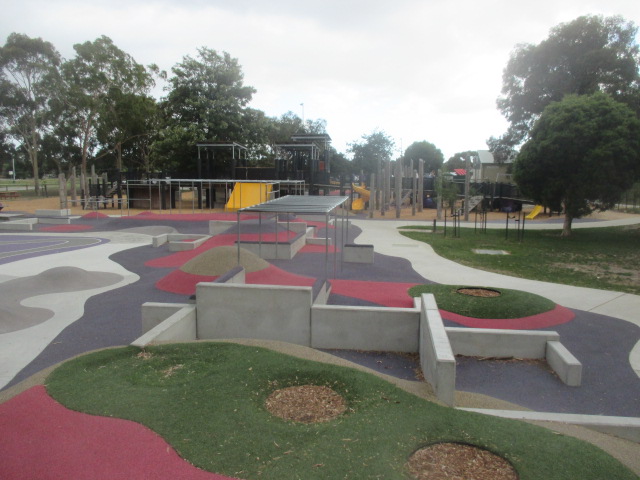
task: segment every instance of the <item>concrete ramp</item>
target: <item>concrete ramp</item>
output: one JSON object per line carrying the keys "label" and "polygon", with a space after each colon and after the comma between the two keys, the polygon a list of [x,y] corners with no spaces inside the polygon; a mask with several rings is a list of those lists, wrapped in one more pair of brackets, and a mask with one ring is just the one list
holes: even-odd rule
{"label": "concrete ramp", "polygon": [[238,182],[235,185],[232,193],[225,207],[225,211],[234,212],[239,209],[259,204],[269,200],[273,185],[264,183],[252,183]]}

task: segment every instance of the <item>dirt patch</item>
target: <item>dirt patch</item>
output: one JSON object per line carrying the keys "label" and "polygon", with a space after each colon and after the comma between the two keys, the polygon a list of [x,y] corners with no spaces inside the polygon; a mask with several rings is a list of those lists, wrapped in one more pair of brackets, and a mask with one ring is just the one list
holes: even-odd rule
{"label": "dirt patch", "polygon": [[570,270],[583,273],[593,278],[600,279],[606,279],[609,283],[629,285],[640,285],[640,272],[636,269],[628,269],[618,265],[608,264],[595,264],[587,265],[583,264],[561,263],[553,263],[550,267],[566,270]]}
{"label": "dirt patch", "polygon": [[345,399],[331,388],[325,386],[303,385],[301,386],[294,386],[274,391],[266,400],[265,405],[270,413],[285,420],[303,423],[317,423],[329,421],[345,412],[347,405]]}
{"label": "dirt patch", "polygon": [[408,460],[407,467],[413,478],[421,480],[487,479],[498,480],[517,480],[518,476],[512,465],[504,459],[486,450],[469,445],[453,443],[440,443],[417,450]]}

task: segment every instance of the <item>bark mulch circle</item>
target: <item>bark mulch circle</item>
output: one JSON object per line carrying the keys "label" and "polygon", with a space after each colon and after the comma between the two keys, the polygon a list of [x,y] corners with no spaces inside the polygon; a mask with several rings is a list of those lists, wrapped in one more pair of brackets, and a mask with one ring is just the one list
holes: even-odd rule
{"label": "bark mulch circle", "polygon": [[347,409],[347,404],[344,398],[328,386],[302,385],[294,386],[277,390],[270,394],[265,403],[267,410],[272,414],[285,420],[303,423],[316,423],[328,421],[342,414]]}
{"label": "bark mulch circle", "polygon": [[465,288],[461,288],[457,290],[457,293],[472,296],[489,298],[490,297],[497,297],[501,295],[499,291],[492,289],[486,288],[469,287]]}
{"label": "bark mulch circle", "polygon": [[464,480],[469,479],[518,480],[518,476],[512,465],[504,459],[486,450],[469,445],[454,443],[439,443],[418,450],[409,458],[407,465],[409,472],[413,478],[420,480]]}

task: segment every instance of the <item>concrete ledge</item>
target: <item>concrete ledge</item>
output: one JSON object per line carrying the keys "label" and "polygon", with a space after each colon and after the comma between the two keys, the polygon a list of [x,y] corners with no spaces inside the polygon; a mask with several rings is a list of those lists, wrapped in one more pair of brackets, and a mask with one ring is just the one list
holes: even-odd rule
{"label": "concrete ledge", "polygon": [[56,217],[67,216],[71,215],[71,210],[69,209],[36,209],[35,211],[35,215],[38,216],[49,216]]}
{"label": "concrete ledge", "polygon": [[278,226],[284,230],[288,229],[290,231],[300,234],[300,233],[305,234],[307,233],[307,224],[304,222],[286,222],[278,221]]}
{"label": "concrete ledge", "polygon": [[14,220],[25,216],[21,213],[0,213],[0,219],[1,221],[5,221]]}
{"label": "concrete ledge", "polygon": [[570,386],[581,386],[582,365],[572,353],[558,341],[547,341],[546,357],[547,361],[551,367],[558,375],[563,382]]}
{"label": "concrete ledge", "polygon": [[167,243],[168,241],[168,234],[163,234],[156,236],[152,237],[152,246],[153,248],[157,248]]}
{"label": "concrete ledge", "polygon": [[640,418],[630,417],[603,416],[593,415],[571,414],[527,411],[511,410],[500,410],[468,408],[459,408],[462,410],[505,418],[534,421],[542,421],[553,422],[577,425],[592,429],[597,431],[640,443]]}
{"label": "concrete ledge", "polygon": [[306,244],[311,245],[319,245],[324,246],[328,244],[329,246],[333,245],[333,239],[331,238],[325,238],[309,237],[307,236],[306,240]]}
{"label": "concrete ledge", "polygon": [[418,351],[419,310],[413,309],[345,306],[327,305],[313,305],[311,312],[311,348],[321,348],[359,350],[407,352],[414,353]]}
{"label": "concrete ledge", "polygon": [[310,347],[310,316],[312,301],[312,287],[305,287],[266,285],[241,285],[225,283],[201,282],[196,286],[197,324],[197,339],[251,338],[269,340],[278,340]]}
{"label": "concrete ledge", "polygon": [[38,223],[41,224],[70,224],[72,220],[68,217],[41,217],[39,218],[38,219]]}
{"label": "concrete ledge", "polygon": [[221,276],[215,279],[213,283],[219,283],[242,284],[246,284],[246,272],[243,266],[236,266]]}
{"label": "concrete ledge", "polygon": [[486,357],[513,357],[520,358],[541,359],[546,357],[547,341],[558,341],[560,337],[558,333],[553,331],[529,331],[498,329],[466,328],[447,327],[446,330],[453,352],[460,355]]}
{"label": "concrete ledge", "polygon": [[343,259],[345,262],[373,264],[374,262],[374,245],[345,244],[343,248]]}
{"label": "concrete ledge", "polygon": [[180,251],[192,250],[200,246],[211,237],[207,235],[191,234],[163,234],[152,237],[152,246],[155,248],[159,247],[169,242],[169,250],[173,252]]}
{"label": "concrete ledge", "polygon": [[169,251],[173,252],[193,250],[202,245],[206,241],[210,238],[208,235],[200,235],[178,234],[168,234],[167,239],[169,246]]}
{"label": "concrete ledge", "polygon": [[193,305],[185,305],[160,323],[149,330],[140,337],[130,344],[142,348],[148,345],[161,342],[190,341],[196,340],[196,330],[197,326],[196,317],[196,307]]}
{"label": "concrete ledge", "polygon": [[147,302],[142,305],[142,330],[143,334],[155,327],[180,310],[187,307],[193,306],[192,304],[184,303],[169,303]]}
{"label": "concrete ledge", "polygon": [[423,294],[420,315],[420,327],[419,342],[420,364],[426,381],[430,383],[438,399],[448,405],[453,406],[455,399],[455,388],[456,366],[455,358],[441,317],[434,298],[432,294]]}
{"label": "concrete ledge", "polygon": [[314,305],[324,305],[327,303],[330,293],[331,289],[331,285],[324,279],[318,278],[312,287],[312,296]]}
{"label": "concrete ledge", "polygon": [[38,222],[38,218],[29,218],[25,219],[5,221],[0,223],[0,230],[10,230],[33,231],[33,225]]}
{"label": "concrete ledge", "polygon": [[[245,249],[264,259],[293,259],[298,252],[306,243],[306,236],[303,234],[299,234],[285,242],[248,241],[250,242],[240,240],[240,247]],[[236,246],[238,243],[236,240]]]}

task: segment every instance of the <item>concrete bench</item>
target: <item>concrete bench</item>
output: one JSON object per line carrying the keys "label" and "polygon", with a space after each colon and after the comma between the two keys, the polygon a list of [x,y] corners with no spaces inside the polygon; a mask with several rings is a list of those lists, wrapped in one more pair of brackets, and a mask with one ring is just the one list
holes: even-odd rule
{"label": "concrete bench", "polygon": [[306,233],[299,233],[293,237],[286,240],[276,242],[274,241],[250,241],[240,240],[240,247],[245,249],[254,254],[264,259],[293,259],[297,253],[306,243]]}
{"label": "concrete bench", "polygon": [[356,244],[345,244],[343,250],[343,258],[345,262],[358,263],[365,263],[370,264],[374,263],[374,245]]}

